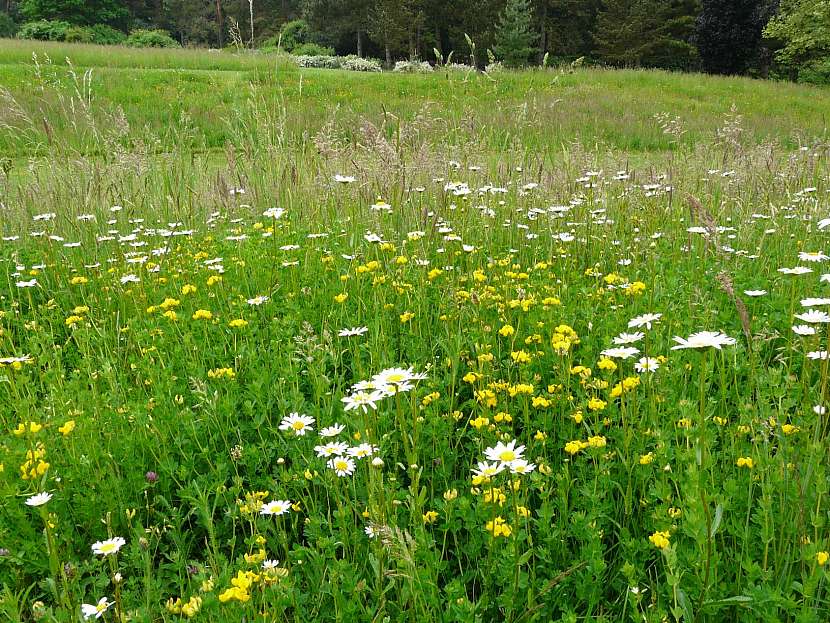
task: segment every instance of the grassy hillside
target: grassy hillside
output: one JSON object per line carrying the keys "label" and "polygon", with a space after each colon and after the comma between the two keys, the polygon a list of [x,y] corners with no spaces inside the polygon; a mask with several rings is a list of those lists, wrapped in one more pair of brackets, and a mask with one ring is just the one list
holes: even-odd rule
{"label": "grassy hillside", "polygon": [[[157,149],[166,150],[185,139],[193,149],[220,149],[232,134],[227,125],[255,105],[275,110],[286,140],[296,144],[303,134],[314,134],[328,122],[353,141],[361,122],[382,123],[385,114],[408,123],[418,115],[435,122],[425,129],[431,142],[458,142],[473,131],[476,141],[492,149],[517,149],[536,154],[555,154],[574,141],[591,150],[661,151],[673,148],[672,137],[663,133],[653,117],[659,113],[680,117],[685,132],[677,140],[684,149],[711,139],[733,106],[743,118],[743,126],[752,142],[775,141],[791,148],[812,137],[825,135],[830,107],[830,92],[807,86],[648,71],[611,71],[583,69],[567,74],[556,70],[498,74],[491,77],[438,71],[431,75],[366,74],[320,70],[300,70],[281,57],[186,50],[141,51],[119,48],[12,41],[0,43],[0,83],[30,120],[30,125],[6,113],[4,121],[27,132],[2,132],[0,147],[9,156],[43,155],[51,140],[86,153],[95,146],[84,133],[92,122],[102,123],[115,110],[122,110],[130,128],[122,140],[153,138]],[[67,119],[61,102],[78,88],[88,106],[83,119]],[[394,123],[387,123],[387,132],[393,132]]]}

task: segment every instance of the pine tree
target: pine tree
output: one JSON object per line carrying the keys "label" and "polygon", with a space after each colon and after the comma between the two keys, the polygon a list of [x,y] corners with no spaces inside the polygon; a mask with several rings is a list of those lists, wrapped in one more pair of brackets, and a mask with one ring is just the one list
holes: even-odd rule
{"label": "pine tree", "polygon": [[703,66],[707,72],[719,74],[740,74],[746,72],[752,62],[757,58],[763,30],[772,14],[771,7],[775,4],[773,0],[702,0],[702,9],[696,24],[696,43]]}
{"label": "pine tree", "polygon": [[537,51],[535,45],[538,35],[533,26],[530,0],[508,0],[500,18],[495,37],[496,44],[494,50],[497,56],[507,67],[520,67],[526,65],[531,54]]}
{"label": "pine tree", "polygon": [[699,8],[696,0],[606,0],[604,9],[598,15],[594,36],[597,57],[611,65],[657,67],[671,69],[690,69],[696,62],[696,51],[691,42],[694,32],[695,18]]}

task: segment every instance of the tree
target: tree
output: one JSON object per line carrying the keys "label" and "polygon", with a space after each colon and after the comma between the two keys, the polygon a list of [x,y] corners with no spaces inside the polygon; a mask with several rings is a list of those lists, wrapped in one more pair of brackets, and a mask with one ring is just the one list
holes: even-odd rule
{"label": "tree", "polygon": [[302,7],[302,13],[316,37],[312,36],[315,42],[336,47],[345,36],[351,39],[358,56],[364,56],[365,36],[369,27],[372,0],[304,0]]}
{"label": "tree", "polygon": [[696,50],[691,42],[694,33],[695,19],[699,8],[696,0],[606,0],[605,7],[598,15],[594,39],[597,46],[596,53],[600,59],[612,65],[657,67],[669,69],[690,69],[696,61]]}
{"label": "tree", "polygon": [[818,69],[820,73],[830,73],[830,0],[782,0],[779,14],[770,21],[764,31],[764,36],[778,45],[775,55],[776,60],[788,69],[792,78],[797,79],[799,72],[808,69]]}
{"label": "tree", "polygon": [[21,15],[28,20],[62,20],[81,25],[92,25],[100,23],[121,27],[125,27],[129,18],[129,12],[123,2],[116,0],[21,0],[19,8]]}
{"label": "tree", "polygon": [[507,0],[496,30],[494,51],[497,56],[507,67],[520,67],[526,65],[530,56],[538,49],[534,46],[539,36],[533,26],[533,18],[530,0]]}
{"label": "tree", "polygon": [[696,41],[699,54],[704,68],[707,72],[719,74],[743,74],[758,56],[763,30],[773,11],[775,2],[768,0],[703,0],[701,12],[696,23]]}
{"label": "tree", "polygon": [[408,3],[404,0],[376,0],[369,14],[369,35],[383,46],[387,66],[391,66],[393,50],[399,50],[406,42],[409,32],[408,25],[412,17]]}

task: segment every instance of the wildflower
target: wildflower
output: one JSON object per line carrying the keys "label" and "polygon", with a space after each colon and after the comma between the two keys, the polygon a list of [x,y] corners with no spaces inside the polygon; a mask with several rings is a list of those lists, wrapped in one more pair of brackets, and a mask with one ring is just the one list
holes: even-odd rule
{"label": "wildflower", "polygon": [[369,408],[377,409],[377,402],[385,397],[385,393],[377,390],[370,393],[362,390],[356,392],[349,396],[346,396],[340,399],[345,405],[344,410],[347,411],[360,408],[366,413]]}
{"label": "wildflower", "polygon": [[652,324],[658,322],[663,315],[660,313],[649,313],[636,317],[629,321],[628,328],[638,328],[645,327],[650,330],[652,328]]}
{"label": "wildflower", "polygon": [[426,524],[431,524],[436,521],[438,517],[438,513],[435,511],[428,511],[423,514],[423,522]]}
{"label": "wildflower", "polygon": [[530,354],[523,350],[511,352],[511,357],[515,363],[521,364],[528,363],[532,360]]}
{"label": "wildflower", "polygon": [[754,460],[750,457],[739,457],[736,462],[737,467],[745,467],[751,470],[754,466]]}
{"label": "wildflower", "polygon": [[341,293],[336,295],[335,294],[334,300],[336,303],[341,304],[349,297],[348,293]]}
{"label": "wildflower", "polygon": [[564,447],[565,452],[573,456],[579,452],[583,449],[587,447],[586,443],[578,440],[574,440],[566,443]]}
{"label": "wildflower", "polygon": [[247,320],[241,319],[233,319],[228,323],[230,328],[243,328],[245,327],[249,324]]}
{"label": "wildflower", "polygon": [[668,548],[670,545],[670,540],[669,542],[670,534],[668,531],[657,531],[649,536],[649,541],[657,548],[662,550]]}
{"label": "wildflower", "polygon": [[112,602],[109,602],[107,597],[103,597],[95,604],[82,604],[81,607],[82,614],[85,620],[88,620],[94,618],[99,620],[112,604]]}
{"label": "wildflower", "polygon": [[534,471],[536,467],[535,463],[530,463],[523,459],[516,459],[509,464],[509,467],[512,474],[528,474]]}
{"label": "wildflower", "polygon": [[796,318],[810,324],[819,324],[830,323],[830,314],[826,312],[818,310],[811,309],[801,314],[795,314],[795,318]]}
{"label": "wildflower", "polygon": [[63,436],[68,436],[74,429],[76,425],[74,420],[69,420],[57,429]]}
{"label": "wildflower", "polygon": [[287,513],[291,510],[291,502],[287,500],[276,500],[264,503],[263,503],[259,511],[259,515],[274,516],[278,516]]}
{"label": "wildflower", "polygon": [[322,428],[319,432],[320,437],[332,437],[336,436],[342,432],[345,428],[345,426],[340,424],[335,423],[334,425],[327,427]]}
{"label": "wildflower", "polygon": [[616,337],[613,338],[613,343],[616,345],[623,345],[635,343],[642,340],[644,338],[645,334],[641,332],[637,332],[633,333],[621,333]]}
{"label": "wildflower", "polygon": [[283,418],[278,428],[285,431],[292,430],[296,436],[304,436],[308,430],[313,430],[313,425],[315,421],[313,417],[306,415],[302,415],[296,412],[293,412]]}
{"label": "wildflower", "polygon": [[490,478],[500,473],[505,469],[506,465],[507,464],[499,462],[487,463],[486,461],[482,461],[477,464],[477,467],[472,469],[474,475],[485,479]]}
{"label": "wildflower", "polygon": [[442,497],[446,500],[444,501],[450,502],[454,500],[458,497],[458,493],[457,489],[450,489],[446,491],[445,491]]}
{"label": "wildflower", "polygon": [[657,370],[660,366],[659,360],[655,358],[649,357],[643,357],[634,364],[634,368],[638,373],[653,372]]}
{"label": "wildflower", "polygon": [[378,451],[377,447],[367,443],[363,443],[359,445],[354,447],[348,448],[347,453],[349,456],[358,459],[365,458],[373,455]]}
{"label": "wildflower", "polygon": [[830,554],[826,551],[820,551],[816,553],[816,561],[819,566],[824,566],[830,558]]}
{"label": "wildflower", "polygon": [[767,290],[745,290],[744,293],[746,296],[753,297],[758,297],[763,296],[767,294]]}
{"label": "wildflower", "polygon": [[338,337],[346,337],[361,336],[368,332],[368,327],[355,327],[353,328],[347,328],[341,329],[338,333]]}
{"label": "wildflower", "polygon": [[339,457],[341,456],[330,459],[327,463],[327,465],[330,469],[334,470],[338,477],[343,477],[352,475],[356,465],[354,460],[349,457]]}
{"label": "wildflower", "polygon": [[400,314],[399,318],[401,323],[406,323],[413,319],[415,316],[414,312],[407,311],[401,314]]}
{"label": "wildflower", "polygon": [[211,311],[202,309],[199,309],[193,314],[192,319],[195,320],[211,320],[213,316]]}
{"label": "wildflower", "polygon": [[[725,345],[732,345],[736,344],[736,340],[720,332],[702,331],[690,335],[688,339],[677,337],[672,338],[679,344],[672,347],[672,350],[695,348],[706,348],[713,347],[719,350]],[[830,321],[830,315],[827,320]]]}
{"label": "wildflower", "polygon": [[639,465],[648,465],[652,463],[655,457],[653,451],[643,455],[640,455],[639,460]]}
{"label": "wildflower", "polygon": [[601,370],[611,372],[615,371],[618,367],[616,363],[611,359],[607,357],[602,357],[597,363],[597,367]]}
{"label": "wildflower", "polygon": [[52,498],[52,494],[47,492],[43,492],[38,494],[31,496],[25,501],[25,504],[31,507],[38,507],[43,505],[49,502]]}
{"label": "wildflower", "polygon": [[487,522],[485,527],[487,531],[491,533],[495,539],[501,536],[508,537],[513,533],[510,527],[501,516],[498,516],[492,520]]}
{"label": "wildflower", "polygon": [[348,449],[348,444],[344,442],[330,442],[330,443],[315,446],[314,449],[318,457],[326,458],[333,456],[340,456],[346,453]]}
{"label": "wildflower", "polygon": [[117,553],[126,542],[122,537],[115,537],[104,541],[95,542],[92,546],[92,552],[97,555],[106,556]]}
{"label": "wildflower", "polygon": [[512,440],[506,445],[499,441],[494,447],[485,449],[485,457],[491,461],[497,461],[508,465],[514,461],[522,458],[522,454],[525,450],[525,446],[516,446],[516,440]]}
{"label": "wildflower", "polygon": [[502,337],[507,337],[512,336],[515,332],[514,328],[508,324],[501,327],[498,332]]}
{"label": "wildflower", "polygon": [[592,397],[588,402],[587,407],[590,411],[600,411],[606,408],[607,404],[606,402],[596,397]]}
{"label": "wildflower", "polygon": [[615,348],[612,348],[601,351],[601,355],[611,358],[617,358],[626,360],[640,353],[639,349],[632,347],[619,347]]}
{"label": "wildflower", "polygon": [[246,300],[247,303],[252,306],[259,306],[263,304],[269,300],[269,296],[260,296],[262,295]]}

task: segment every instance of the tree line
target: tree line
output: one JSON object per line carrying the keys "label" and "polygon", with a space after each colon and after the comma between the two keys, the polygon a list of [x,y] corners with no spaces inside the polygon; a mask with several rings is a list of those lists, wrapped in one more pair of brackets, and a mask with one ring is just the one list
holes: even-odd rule
{"label": "tree line", "polygon": [[8,25],[41,20],[60,20],[81,26],[105,25],[125,31],[135,28],[167,30],[181,45],[224,47],[232,43],[255,47],[303,44],[341,54],[379,57],[388,63],[400,58],[446,59],[452,51],[454,61],[486,65],[489,53],[508,65],[516,66],[578,59],[615,66],[695,70],[721,74],[777,75],[791,78],[830,77],[830,0],[219,0],[0,0],[5,6],[3,18]]}

